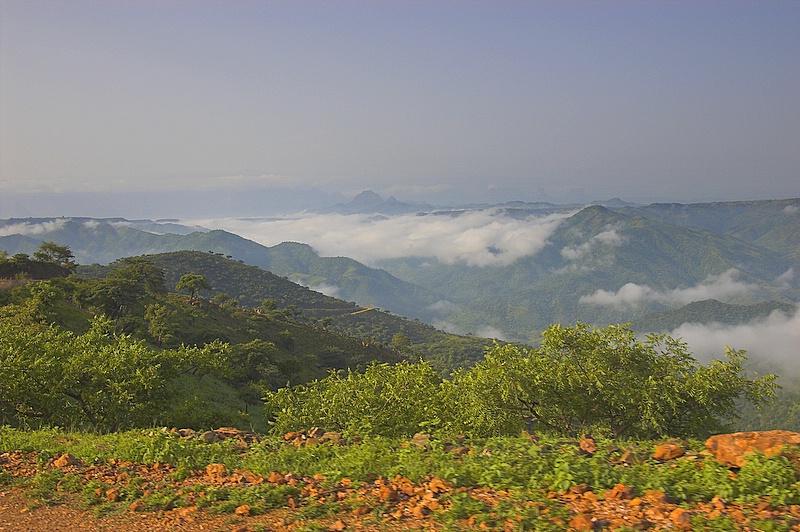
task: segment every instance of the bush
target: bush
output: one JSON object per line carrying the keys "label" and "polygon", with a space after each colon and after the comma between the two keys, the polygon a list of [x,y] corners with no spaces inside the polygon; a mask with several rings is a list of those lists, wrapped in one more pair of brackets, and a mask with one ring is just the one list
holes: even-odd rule
{"label": "bush", "polygon": [[436,422],[438,407],[436,401],[440,380],[438,374],[427,362],[411,363],[404,362],[393,366],[382,364],[372,364],[363,372],[332,373],[326,378],[291,388],[284,388],[266,395],[267,411],[273,418],[274,431],[283,432],[316,426],[345,433],[376,434],[391,436],[405,436],[413,434]]}
{"label": "bush", "polygon": [[55,424],[63,426],[85,426],[100,430],[112,430],[158,423],[171,397],[170,383],[181,374],[218,370],[225,366],[226,346],[216,342],[203,347],[158,351],[129,336],[112,334],[113,324],[106,318],[95,318],[86,334],[77,335],[54,326],[37,324],[23,319],[0,319],[0,411],[3,421],[18,424],[29,422]]}
{"label": "bush", "polygon": [[277,432],[317,426],[354,433],[394,436],[409,435],[421,429],[483,437],[518,433],[525,428],[575,436],[590,431],[608,432],[617,437],[700,436],[719,429],[737,413],[737,401],[763,402],[774,393],[774,375],[751,380],[743,374],[744,352],[728,349],[724,359],[702,366],[688,352],[685,343],[665,335],[650,335],[643,341],[637,340],[630,327],[614,325],[599,329],[580,324],[573,327],[552,326],[544,332],[541,347],[533,349],[496,344],[486,352],[485,359],[471,369],[458,371],[450,380],[440,381],[428,363],[405,363],[395,366],[373,365],[364,373],[335,374],[307,385],[281,389],[265,398]]}
{"label": "bush", "polygon": [[456,431],[484,435],[519,432],[524,427],[575,435],[595,430],[609,430],[613,436],[639,437],[703,435],[724,428],[724,422],[736,416],[738,399],[759,403],[772,396],[775,385],[773,376],[752,380],[743,375],[744,352],[726,349],[725,359],[702,366],[689,354],[686,343],[665,335],[648,335],[644,341],[637,340],[633,331],[626,326],[614,325],[599,329],[579,324],[573,327],[553,325],[544,331],[540,348],[526,349],[511,345],[497,345],[488,351],[484,360],[471,369],[457,373],[445,390],[444,402],[454,411],[448,416]]}

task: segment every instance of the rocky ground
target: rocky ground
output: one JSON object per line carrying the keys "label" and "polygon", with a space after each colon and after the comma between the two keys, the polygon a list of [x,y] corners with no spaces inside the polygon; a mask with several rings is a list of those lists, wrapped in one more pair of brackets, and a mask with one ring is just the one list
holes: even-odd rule
{"label": "rocky ground", "polygon": [[[572,483],[567,489],[546,491],[541,497],[522,497],[512,489],[499,489],[490,485],[458,486],[435,475],[416,481],[400,475],[359,482],[346,477],[330,480],[321,474],[306,476],[278,470],[263,474],[214,462],[190,471],[167,463],[139,463],[117,459],[86,461],[68,453],[50,457],[37,451],[9,451],[0,455],[4,483],[0,484],[0,530],[276,530],[525,529],[576,530],[699,529],[709,523],[715,529],[766,530],[800,530],[800,505],[774,502],[769,496],[733,501],[716,496],[708,500],[677,502],[670,493],[618,483],[609,489],[595,491],[588,484]],[[673,441],[653,446],[651,457],[622,452],[615,467],[626,467],[624,461],[651,460],[667,471],[704,460],[716,460],[730,468],[729,474],[735,476],[746,454],[755,450],[777,457],[800,442],[800,434],[776,431],[719,436],[706,441],[706,450],[696,453]],[[312,430],[285,435],[286,446],[345,445],[340,435]],[[588,458],[601,451],[593,438],[576,441],[580,454]],[[256,442],[256,436],[223,429],[221,439],[232,438],[246,445]],[[457,457],[476,451],[467,445],[453,446],[448,452]],[[431,443],[427,435],[417,435],[409,444],[422,449]],[[212,437],[186,433],[179,437],[218,441]]]}

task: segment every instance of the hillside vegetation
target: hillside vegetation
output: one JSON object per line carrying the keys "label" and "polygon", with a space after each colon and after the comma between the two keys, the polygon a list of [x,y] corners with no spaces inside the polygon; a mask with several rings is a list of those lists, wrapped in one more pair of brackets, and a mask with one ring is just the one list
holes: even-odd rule
{"label": "hillside vegetation", "polygon": [[[322,326],[327,329],[372,343],[390,344],[411,358],[423,357],[441,371],[448,371],[473,363],[481,357],[488,340],[445,333],[419,321],[405,318],[331,297],[296,284],[271,272],[211,253],[185,251],[142,257],[164,271],[168,285],[174,285],[184,273],[192,272],[204,275],[213,289],[202,293],[209,295],[215,290],[231,297],[242,307],[258,308],[268,299],[276,308],[288,311],[298,320]],[[85,276],[103,276],[107,270],[101,267],[87,267],[78,271]]]}

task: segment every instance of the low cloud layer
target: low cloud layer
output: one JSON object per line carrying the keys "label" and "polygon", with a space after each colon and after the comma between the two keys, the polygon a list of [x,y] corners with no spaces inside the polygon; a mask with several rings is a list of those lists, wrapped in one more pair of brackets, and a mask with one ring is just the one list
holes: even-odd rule
{"label": "low cloud layer", "polygon": [[560,252],[563,257],[568,260],[578,260],[591,253],[595,249],[604,247],[615,247],[619,246],[624,242],[624,238],[616,228],[609,228],[595,235],[585,242],[576,246],[566,246]]}
{"label": "low cloud layer", "polygon": [[17,234],[28,236],[42,235],[54,231],[62,229],[68,219],[58,219],[56,220],[38,223],[19,223],[11,224],[0,227],[0,236],[5,236]]}
{"label": "low cloud layer", "polygon": [[754,285],[740,280],[740,272],[735,269],[730,269],[720,274],[710,276],[700,283],[691,287],[668,290],[659,290],[646,285],[628,283],[624,285],[615,292],[600,289],[589,295],[580,296],[579,303],[599,306],[622,307],[632,307],[651,302],[674,305],[683,305],[695,301],[710,299],[724,299],[734,296],[747,294],[758,288]]}
{"label": "low cloud layer", "polygon": [[671,335],[683,338],[689,345],[694,354],[702,358],[718,357],[723,353],[726,346],[747,350],[753,359],[766,360],[787,368],[796,369],[800,366],[800,307],[793,314],[789,315],[776,310],[766,318],[738,325],[685,323],[671,332]]}
{"label": "low cloud layer", "polygon": [[340,293],[340,288],[336,285],[325,283],[322,283],[314,285],[309,285],[308,288],[314,291],[319,292],[327,296],[332,297],[338,297]]}
{"label": "low cloud layer", "polygon": [[447,264],[461,263],[473,266],[507,265],[522,257],[536,255],[547,243],[547,239],[568,214],[561,214],[515,219],[489,209],[456,215],[404,215],[391,217],[359,215],[312,215],[288,219],[251,220],[230,218],[194,221],[199,225],[227,230],[266,245],[273,245],[286,241],[296,241],[311,244],[322,256],[346,256],[373,265],[380,260],[408,257],[431,257]]}

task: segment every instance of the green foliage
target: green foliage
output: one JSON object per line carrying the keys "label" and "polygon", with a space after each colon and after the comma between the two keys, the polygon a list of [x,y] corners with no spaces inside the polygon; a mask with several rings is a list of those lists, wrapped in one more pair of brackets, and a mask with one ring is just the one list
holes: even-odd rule
{"label": "green foliage", "polygon": [[90,426],[103,430],[115,430],[125,427],[146,425],[158,421],[170,397],[168,383],[182,373],[216,371],[225,366],[226,346],[217,342],[198,348],[182,347],[174,350],[156,351],[143,341],[124,335],[112,334],[112,322],[106,318],[95,318],[86,334],[77,335],[49,325],[37,325],[21,320],[0,320],[0,365],[4,370],[0,375],[0,403],[5,421],[18,423],[34,421],[68,425]]}
{"label": "green foliage", "polygon": [[770,397],[774,389],[774,376],[750,379],[743,373],[744,352],[728,350],[725,360],[716,360],[703,367],[693,359],[683,342],[664,335],[651,335],[640,342],[628,326],[594,328],[581,324],[572,327],[552,326],[544,334],[540,348],[532,349],[496,344],[475,367],[457,372],[451,379],[440,382],[428,363],[371,366],[363,373],[334,374],[313,383],[272,393],[266,398],[277,432],[318,425],[360,434],[408,435],[424,428],[450,434],[481,436],[514,434],[528,427],[573,436],[590,431],[606,431],[618,437],[639,437],[703,435],[720,428],[737,413],[737,401],[761,402]]}
{"label": "green foliage", "polygon": [[347,433],[376,434],[391,436],[411,435],[419,431],[436,418],[436,406],[432,401],[438,392],[439,376],[427,362],[413,363],[402,362],[393,366],[385,364],[372,364],[362,373],[349,371],[345,374],[332,373],[324,379],[291,388],[283,388],[275,392],[269,392],[265,399],[269,413],[275,417],[274,430],[282,432],[316,426]]}
{"label": "green foliage", "polygon": [[74,270],[77,266],[74,260],[74,255],[68,246],[60,245],[51,241],[46,241],[41,243],[37,251],[34,253],[33,258],[36,261],[56,264],[70,271]]}
{"label": "green foliage", "polygon": [[188,273],[181,276],[181,277],[176,285],[176,291],[180,292],[183,291],[187,291],[190,293],[190,297],[193,302],[196,299],[198,292],[202,290],[207,290],[211,288],[205,276],[194,273]]}
{"label": "green foliage", "polygon": [[[262,475],[275,471],[290,472],[301,478],[321,474],[332,484],[346,477],[355,483],[370,482],[379,477],[390,478],[401,475],[418,482],[435,475],[459,487],[483,486],[497,490],[508,490],[521,501],[537,500],[546,503],[546,492],[584,484],[598,494],[620,482],[631,487],[636,496],[648,490],[661,490],[678,503],[708,501],[717,496],[727,501],[755,502],[768,495],[773,505],[796,504],[800,501],[800,477],[790,461],[782,457],[750,456],[736,476],[713,459],[694,456],[663,463],[647,459],[635,465],[619,464],[619,445],[642,455],[648,455],[656,442],[598,439],[599,449],[592,457],[579,453],[576,441],[544,435],[535,442],[523,437],[503,437],[467,440],[468,454],[459,455],[446,451],[445,441],[434,439],[428,449],[415,447],[403,439],[371,437],[344,446],[326,445],[295,447],[274,439],[267,439],[243,452],[232,444],[221,443],[207,444],[182,438],[162,430],[136,431],[104,435],[69,433],[54,430],[27,432],[0,427],[0,452],[12,450],[36,450],[50,456],[68,452],[88,463],[113,458],[141,463],[165,463],[189,470],[200,470],[210,463],[223,463],[230,469],[246,469]],[[241,504],[250,504],[255,513],[281,505],[293,492],[291,487],[270,485],[244,489],[195,487],[207,493],[198,505],[226,512]],[[477,501],[455,490],[450,495],[452,504],[450,512],[441,517],[446,521],[464,518],[482,510]],[[36,481],[42,494],[58,493],[53,487],[58,485],[61,492],[78,491],[78,485],[58,471],[51,471]],[[175,492],[160,490],[149,501],[154,509],[168,507],[181,503]],[[142,495],[136,483],[121,495],[127,500]],[[508,512],[521,511],[526,507],[511,500]],[[702,447],[701,443],[691,440],[689,447],[694,453]]]}
{"label": "green foliage", "polygon": [[693,359],[685,343],[665,335],[650,335],[643,341],[637,340],[632,330],[625,326],[591,327],[580,324],[574,327],[552,326],[545,331],[539,349],[526,349],[509,345],[497,346],[488,352],[486,358],[472,369],[455,375],[449,388],[449,399],[445,403],[464,407],[464,411],[451,414],[457,431],[480,434],[514,433],[526,426],[574,435],[602,428],[617,436],[700,435],[722,428],[722,423],[736,415],[736,400],[741,398],[758,403],[768,398],[773,392],[774,376],[751,380],[743,375],[744,352],[728,350],[724,361],[718,360],[702,367]]}

